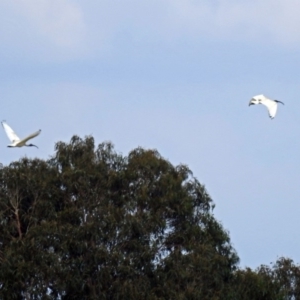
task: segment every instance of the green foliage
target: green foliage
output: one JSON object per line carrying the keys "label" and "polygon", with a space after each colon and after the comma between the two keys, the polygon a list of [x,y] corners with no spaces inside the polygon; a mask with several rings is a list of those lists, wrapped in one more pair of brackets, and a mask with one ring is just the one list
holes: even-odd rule
{"label": "green foliage", "polygon": [[110,143],[102,143],[95,149],[93,137],[87,137],[83,140],[74,135],[69,144],[57,143],[55,155],[47,161],[24,158],[0,170],[0,299],[232,299],[259,300],[300,299],[300,268],[289,259],[281,258],[271,267],[261,265],[255,272],[248,268],[244,270],[237,269],[238,258],[230,243],[229,235],[215,219],[212,213],[213,203],[205,189],[192,175],[191,171],[184,165],[174,166],[160,156],[157,151],[138,148],[129,153],[127,157],[117,154]]}
{"label": "green foliage", "polygon": [[293,299],[277,297],[298,295],[299,270],[291,261],[279,260],[274,270],[262,267],[256,271],[237,269],[238,258],[230,243],[229,235],[212,215],[213,203],[205,189],[193,176],[190,170],[184,165],[174,166],[153,150],[135,149],[126,157],[116,153],[110,143],[102,143],[95,149],[93,137],[83,139],[74,136],[69,143],[57,143],[55,156],[46,161],[37,159],[31,160],[24,158],[0,169],[0,299],[211,299]]}
{"label": "green foliage", "polygon": [[233,285],[233,295],[232,299],[258,300],[278,300],[283,299],[280,291],[280,287],[277,282],[273,277],[272,270],[265,266],[261,266],[260,269],[255,272],[248,268],[244,270],[238,270],[236,273],[235,282]]}
{"label": "green foliage", "polygon": [[227,294],[232,296],[228,299],[262,300],[295,300],[300,299],[300,267],[294,264],[292,260],[287,258],[282,257],[277,260],[275,264],[271,267],[262,264],[256,271],[247,268],[244,270],[239,270],[235,272],[235,277],[231,284],[231,292]]}
{"label": "green foliage", "polygon": [[84,140],[74,136],[69,144],[61,143],[56,144],[56,154],[49,161],[22,159],[0,170],[0,220],[1,224],[0,231],[1,250],[0,255],[0,299],[169,299],[177,296],[181,299],[195,299],[203,295],[220,294],[237,262],[237,257],[230,245],[228,235],[214,219],[211,213],[212,201],[202,185],[194,178],[188,168],[184,166],[174,167],[156,152],[151,150],[135,149],[126,157],[117,154],[110,143],[100,144],[95,151],[93,137],[88,137]]}
{"label": "green foliage", "polygon": [[277,260],[273,267],[272,272],[272,276],[274,281],[276,281],[280,289],[281,294],[284,296],[284,299],[300,299],[300,269],[299,265],[295,265],[291,259],[282,257]]}

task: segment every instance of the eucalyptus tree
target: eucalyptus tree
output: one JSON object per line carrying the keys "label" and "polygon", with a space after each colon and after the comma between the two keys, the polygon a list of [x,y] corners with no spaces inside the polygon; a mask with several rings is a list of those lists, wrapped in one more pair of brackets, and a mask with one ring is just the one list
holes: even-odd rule
{"label": "eucalyptus tree", "polygon": [[230,242],[229,235],[214,217],[213,212],[214,205],[204,186],[195,177],[186,165],[174,166],[155,150],[134,149],[126,156],[117,153],[111,143],[103,143],[96,146],[91,136],[82,139],[74,135],[69,143],[57,142],[53,156],[47,160],[24,158],[0,169],[0,299],[224,299],[237,269],[238,258]]}

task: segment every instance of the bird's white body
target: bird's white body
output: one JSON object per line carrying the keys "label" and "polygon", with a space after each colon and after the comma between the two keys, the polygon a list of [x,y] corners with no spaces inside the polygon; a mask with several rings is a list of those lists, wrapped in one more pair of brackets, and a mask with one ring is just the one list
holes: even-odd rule
{"label": "bird's white body", "polygon": [[268,110],[270,118],[273,119],[275,116],[277,111],[278,103],[280,103],[284,104],[283,102],[276,100],[272,100],[268,98],[261,94],[261,95],[254,96],[250,101],[249,103],[249,107],[251,105],[262,104],[266,106]]}
{"label": "bird's white body", "polygon": [[29,146],[33,146],[37,147],[36,145],[30,144],[26,144],[27,141],[35,137],[40,134],[41,130],[38,131],[26,137],[21,140],[12,129],[9,125],[7,125],[5,121],[2,121],[1,123],[8,137],[11,142],[12,143],[7,146],[10,147],[16,147]]}

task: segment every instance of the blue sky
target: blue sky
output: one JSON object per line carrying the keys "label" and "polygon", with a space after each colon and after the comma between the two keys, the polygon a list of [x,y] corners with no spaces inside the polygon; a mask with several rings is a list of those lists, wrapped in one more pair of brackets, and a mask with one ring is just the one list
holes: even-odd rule
{"label": "blue sky", "polygon": [[[214,213],[216,217],[230,233],[232,242],[241,259],[240,265],[254,268],[261,264],[267,264],[281,256],[287,256],[300,263],[300,241],[298,235],[300,204],[300,141],[299,115],[300,75],[300,21],[298,14],[300,3],[292,0],[238,1],[153,0],[149,1],[132,0],[110,1],[41,0],[0,0],[0,80],[1,116],[21,137],[42,128],[42,134],[34,140],[40,149],[30,148],[10,149],[6,147],[9,142],[4,133],[0,134],[1,151],[0,162],[7,164],[24,156],[48,159],[54,152],[54,144],[59,141],[69,141],[73,133],[82,136],[93,134],[97,143],[110,140],[115,144],[116,150],[124,154],[136,147],[155,148],[174,164],[186,163],[212,196],[216,206]],[[261,106],[247,106],[253,95],[262,94],[284,102],[273,121],[268,118],[267,110]]]}

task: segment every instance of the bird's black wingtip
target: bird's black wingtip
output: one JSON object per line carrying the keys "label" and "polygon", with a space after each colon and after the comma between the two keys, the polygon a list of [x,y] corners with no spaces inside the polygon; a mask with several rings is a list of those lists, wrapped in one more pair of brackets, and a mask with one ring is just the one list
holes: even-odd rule
{"label": "bird's black wingtip", "polygon": [[274,100],[275,102],[280,103],[284,105],[284,103],[283,102],[278,100]]}

